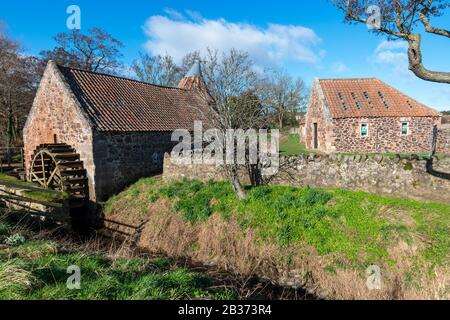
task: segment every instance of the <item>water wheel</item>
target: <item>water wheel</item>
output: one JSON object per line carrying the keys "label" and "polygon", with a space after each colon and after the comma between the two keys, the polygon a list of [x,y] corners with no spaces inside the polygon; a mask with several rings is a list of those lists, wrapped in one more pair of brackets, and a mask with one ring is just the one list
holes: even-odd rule
{"label": "water wheel", "polygon": [[30,181],[34,182],[45,188],[65,192],[73,199],[82,200],[88,199],[88,182],[86,172],[83,166],[83,162],[80,161],[80,157],[73,148],[66,144],[42,144],[34,151],[30,168]]}

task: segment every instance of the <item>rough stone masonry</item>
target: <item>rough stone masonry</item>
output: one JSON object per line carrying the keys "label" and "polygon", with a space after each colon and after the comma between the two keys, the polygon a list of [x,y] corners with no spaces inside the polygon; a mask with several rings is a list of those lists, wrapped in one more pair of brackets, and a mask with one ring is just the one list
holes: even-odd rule
{"label": "rough stone masonry", "polygon": [[179,87],[164,87],[115,76],[60,66],[49,60],[24,129],[25,162],[28,176],[34,150],[42,144],[63,143],[71,146],[79,155],[87,174],[89,189],[89,199],[93,202],[106,200],[140,178],[162,172],[164,153],[172,150],[174,144],[171,140],[171,133],[177,129],[192,130],[195,120],[203,120],[199,111],[208,109],[210,101],[198,64],[181,82]]}
{"label": "rough stone masonry", "polygon": [[[447,174],[447,178],[440,178],[427,172],[427,161],[418,159],[414,154],[410,159],[390,158],[380,154],[371,156],[363,155],[335,155],[286,157],[281,159],[279,174],[272,178],[271,184],[292,185],[300,187],[343,188],[358,191],[362,191],[391,196],[450,203],[450,158],[445,158],[441,160],[434,160],[432,167],[435,173]],[[210,165],[183,165],[172,162],[169,154],[166,154],[164,160],[164,170],[163,177],[167,180],[173,180],[186,178],[204,181],[213,180],[225,180],[220,168]]]}

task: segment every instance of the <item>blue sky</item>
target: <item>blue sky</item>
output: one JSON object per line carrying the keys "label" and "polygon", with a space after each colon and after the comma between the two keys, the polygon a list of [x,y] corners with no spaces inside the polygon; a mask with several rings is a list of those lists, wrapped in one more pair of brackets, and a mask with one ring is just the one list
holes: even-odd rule
{"label": "blue sky", "polygon": [[[310,84],[314,77],[329,78],[356,77],[377,77],[422,102],[439,110],[450,110],[450,85],[431,83],[418,79],[407,70],[406,45],[400,42],[390,43],[383,38],[370,33],[365,25],[347,25],[342,23],[343,14],[326,0],[306,1],[230,0],[217,4],[212,1],[163,0],[93,1],[40,0],[36,1],[1,1],[0,6],[0,20],[7,22],[9,34],[21,42],[28,53],[35,54],[55,46],[52,38],[57,32],[66,31],[66,7],[76,3],[81,9],[81,29],[86,30],[95,26],[103,28],[124,43],[124,62],[130,64],[137,56],[139,51],[148,51],[152,53],[169,53],[177,58],[188,52],[196,49],[203,50],[208,46],[224,50],[234,47],[250,52],[253,59],[260,68],[277,66],[283,68],[293,75],[301,77]],[[424,65],[431,70],[450,71],[450,41],[442,37],[425,35],[423,39]],[[434,24],[448,29],[450,24],[450,11],[446,16],[433,20]]]}

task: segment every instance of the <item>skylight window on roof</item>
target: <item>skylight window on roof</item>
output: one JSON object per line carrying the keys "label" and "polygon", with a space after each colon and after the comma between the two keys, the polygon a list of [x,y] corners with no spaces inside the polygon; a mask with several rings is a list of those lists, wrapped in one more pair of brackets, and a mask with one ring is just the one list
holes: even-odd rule
{"label": "skylight window on roof", "polygon": [[342,105],[342,106],[346,112],[348,109],[348,108],[345,102],[344,97],[342,93],[343,92],[338,92],[338,96]]}
{"label": "skylight window on roof", "polygon": [[356,105],[357,109],[361,109],[362,106],[360,102],[357,100],[356,95],[354,92],[351,92],[352,99],[354,100]]}
{"label": "skylight window on roof", "polygon": [[388,103],[384,98],[384,96],[381,91],[378,91],[378,94],[383,103],[385,107],[385,108],[389,108],[389,104]]}
{"label": "skylight window on roof", "polygon": [[407,100],[407,103],[410,109],[411,108],[412,110],[413,106],[409,100]]}
{"label": "skylight window on roof", "polygon": [[369,93],[366,91],[364,92],[363,93],[363,94],[367,102],[370,107],[373,107],[372,103],[370,99]]}

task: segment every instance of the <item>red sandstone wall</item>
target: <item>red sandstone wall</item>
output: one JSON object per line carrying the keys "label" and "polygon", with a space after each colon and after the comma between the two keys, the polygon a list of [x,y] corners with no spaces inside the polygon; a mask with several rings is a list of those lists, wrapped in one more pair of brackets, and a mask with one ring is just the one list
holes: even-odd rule
{"label": "red sandstone wall", "polygon": [[312,94],[310,103],[306,117],[305,124],[305,135],[304,140],[307,150],[314,150],[314,123],[317,123],[318,127],[318,151],[325,152],[330,152],[333,148],[333,133],[331,123],[327,120],[323,106],[320,102],[320,95],[317,87],[315,84]]}
{"label": "red sandstone wall", "polygon": [[438,153],[442,153],[448,155],[450,155],[450,126],[442,126],[438,133],[437,147],[437,151]]}
{"label": "red sandstone wall", "polygon": [[[373,153],[377,152],[382,153],[386,152],[407,153],[426,153],[431,151],[431,136],[433,125],[440,123],[439,117],[421,117],[409,118],[381,117],[379,118],[370,118],[366,119],[358,118],[333,119],[333,124],[335,135],[335,144],[337,152],[346,153],[352,152],[361,153]],[[410,133],[406,136],[401,136],[401,121],[409,121]],[[360,132],[360,124],[364,122],[369,124],[369,135],[365,137],[361,137]]]}
{"label": "red sandstone wall", "polygon": [[91,199],[95,200],[94,165],[92,151],[92,131],[86,118],[85,118],[77,104],[77,102],[61,77],[59,71],[54,63],[50,62],[41,81],[38,91],[24,129],[24,151],[27,173],[29,172],[29,167],[33,151],[41,144],[54,142],[54,135],[56,135],[58,143],[66,143],[72,146],[80,155],[88,174],[90,194]]}

